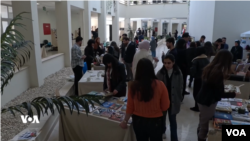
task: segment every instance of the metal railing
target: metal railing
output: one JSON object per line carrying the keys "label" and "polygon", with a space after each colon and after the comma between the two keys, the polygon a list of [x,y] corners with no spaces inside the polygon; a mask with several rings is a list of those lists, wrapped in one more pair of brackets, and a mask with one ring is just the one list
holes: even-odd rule
{"label": "metal railing", "polygon": [[127,5],[127,0],[119,0],[119,3],[122,4]]}
{"label": "metal railing", "polygon": [[154,4],[167,4],[172,3],[170,4],[177,3],[187,3],[187,0],[150,0],[142,1],[144,0],[140,0],[138,1],[128,1],[129,3],[129,5],[139,5]]}

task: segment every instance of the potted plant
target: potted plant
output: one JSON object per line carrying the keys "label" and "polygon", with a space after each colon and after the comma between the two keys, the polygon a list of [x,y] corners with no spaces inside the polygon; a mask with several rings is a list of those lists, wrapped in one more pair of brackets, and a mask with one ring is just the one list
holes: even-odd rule
{"label": "potted plant", "polygon": [[162,0],[163,3],[167,3],[167,0]]}
{"label": "potted plant", "polygon": [[133,2],[136,6],[138,3],[138,1],[133,1]]}
{"label": "potted plant", "polygon": [[158,0],[157,3],[161,3],[161,0]]}
{"label": "potted plant", "polygon": [[[30,58],[30,53],[31,55],[30,49],[32,49],[31,44],[34,44],[30,41],[26,41],[21,33],[17,30],[12,28],[13,26],[18,27],[25,27],[25,25],[21,23],[17,23],[21,20],[26,19],[21,15],[28,12],[22,12],[16,16],[12,19],[4,32],[1,37],[1,79],[2,83],[1,84],[1,89],[3,93],[3,88],[7,85],[10,80],[15,74],[16,68],[18,69],[24,65]],[[65,113],[64,104],[68,105],[68,106],[72,115],[73,109],[76,109],[79,115],[79,105],[81,105],[85,110],[88,115],[89,111],[89,104],[94,106],[93,102],[101,104],[99,100],[105,98],[102,96],[95,96],[86,94],[88,95],[76,96],[69,96],[39,97],[35,98],[31,101],[21,103],[17,105],[2,109],[1,112],[4,113],[9,112],[15,116],[14,111],[21,113],[23,115],[28,115],[29,117],[33,117],[34,110],[36,110],[39,120],[41,115],[45,113],[48,114],[49,109],[53,115],[55,106],[59,113]],[[23,109],[25,109],[27,113],[23,113]]]}
{"label": "potted plant", "polygon": [[155,0],[153,0],[154,5],[156,3],[158,2]]}
{"label": "potted plant", "polygon": [[133,30],[131,28],[130,24],[128,24],[128,31],[127,29],[128,33],[128,36],[130,40],[133,40]]}
{"label": "potted plant", "polygon": [[152,27],[150,26],[147,28],[146,29],[149,33],[149,38],[151,35]]}
{"label": "potted plant", "polygon": [[147,1],[142,1],[142,4],[146,4]]}

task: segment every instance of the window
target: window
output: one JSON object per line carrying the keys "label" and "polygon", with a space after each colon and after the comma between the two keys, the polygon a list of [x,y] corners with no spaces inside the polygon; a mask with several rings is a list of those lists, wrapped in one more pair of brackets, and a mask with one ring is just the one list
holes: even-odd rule
{"label": "window", "polygon": [[8,6],[9,19],[10,17],[12,19],[13,18],[13,14],[12,7],[10,7]]}
{"label": "window", "polygon": [[1,5],[1,17],[4,18],[8,18],[8,13],[7,6],[5,6]]}
{"label": "window", "polygon": [[5,32],[6,29],[8,25],[8,22],[6,21],[2,21],[3,32]]}

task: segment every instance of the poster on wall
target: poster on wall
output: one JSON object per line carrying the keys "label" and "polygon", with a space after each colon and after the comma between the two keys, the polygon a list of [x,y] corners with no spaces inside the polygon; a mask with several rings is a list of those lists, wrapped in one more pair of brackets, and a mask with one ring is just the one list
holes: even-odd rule
{"label": "poster on wall", "polygon": [[43,23],[43,27],[44,35],[50,35],[51,33],[50,23]]}

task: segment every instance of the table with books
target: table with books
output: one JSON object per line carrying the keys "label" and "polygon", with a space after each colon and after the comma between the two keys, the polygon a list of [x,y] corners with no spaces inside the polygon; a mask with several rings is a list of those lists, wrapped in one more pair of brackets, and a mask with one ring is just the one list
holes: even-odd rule
{"label": "table with books", "polygon": [[222,137],[222,135],[221,131],[222,125],[250,125],[250,100],[243,99],[237,98],[230,98],[228,99],[223,99],[217,103],[216,110],[215,114],[214,115],[213,121],[210,121],[209,126],[208,141],[221,141]]}
{"label": "table with books", "polygon": [[96,91],[100,92],[103,91],[104,74],[104,70],[88,70],[83,76],[78,83],[78,87],[79,95],[83,95],[86,94],[91,91]]}
{"label": "table with books", "polygon": [[[70,110],[65,103],[65,109],[66,115],[62,114],[60,115],[59,130],[59,141],[97,141],[101,140],[106,141],[110,140],[115,141],[136,141],[136,138],[133,129],[131,125],[132,119],[128,120],[128,129],[124,129],[120,128],[119,123],[123,120],[125,116],[126,106],[126,97],[118,98],[112,97],[107,101],[101,100],[102,105],[95,103],[94,108],[90,103],[89,108],[90,113],[86,116],[85,110],[82,106],[78,104],[80,112],[78,116],[77,110],[73,110],[72,115],[70,114]],[[88,94],[97,95],[105,95],[105,94],[92,91]]]}

